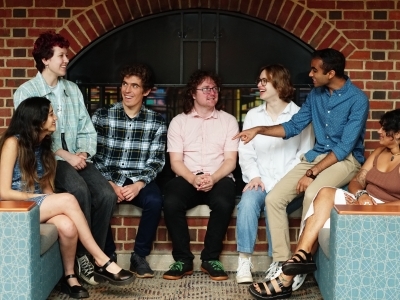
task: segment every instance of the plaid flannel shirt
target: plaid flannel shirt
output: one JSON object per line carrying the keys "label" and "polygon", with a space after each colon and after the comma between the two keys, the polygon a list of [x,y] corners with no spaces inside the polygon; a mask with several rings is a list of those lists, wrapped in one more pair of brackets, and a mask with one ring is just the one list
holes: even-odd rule
{"label": "plaid flannel shirt", "polygon": [[97,152],[93,159],[94,164],[107,180],[111,181],[120,186],[122,186],[127,178],[131,179],[133,182],[142,181],[146,184],[154,180],[156,176],[162,169],[165,163],[166,126],[164,120],[161,115],[143,106],[136,117],[130,119],[125,113],[122,103],[119,102],[107,107],[98,109],[91,118],[97,132]]}

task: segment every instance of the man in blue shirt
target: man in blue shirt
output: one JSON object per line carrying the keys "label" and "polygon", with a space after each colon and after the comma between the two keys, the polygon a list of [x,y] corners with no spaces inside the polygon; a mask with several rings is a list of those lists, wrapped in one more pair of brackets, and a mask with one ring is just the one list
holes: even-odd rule
{"label": "man in blue shirt", "polygon": [[[108,181],[118,198],[118,202],[126,201],[143,209],[141,218],[135,240],[134,252],[132,253],[130,270],[139,278],[150,278],[155,275],[145,258],[150,253],[161,214],[163,200],[161,192],[154,180],[165,164],[166,125],[162,116],[158,113],[146,108],[143,102],[154,86],[152,73],[148,66],[141,64],[132,64],[124,67],[121,72],[121,91],[122,101],[97,110],[91,119],[97,132],[97,151],[93,158],[94,164]],[[113,244],[112,235],[107,236],[107,244]]]}
{"label": "man in blue shirt", "polygon": [[364,162],[364,148],[363,144],[369,108],[369,102],[367,97],[360,89],[353,85],[348,77],[344,74],[345,58],[342,53],[334,49],[329,48],[315,51],[312,56],[310,76],[315,87],[310,93],[298,113],[293,116],[291,120],[280,125],[255,127],[239,133],[235,138],[240,137],[244,143],[249,142],[256,134],[260,134],[288,139],[300,133],[308,124],[312,123],[316,139],[315,146],[301,157],[301,162],[290,171],[280,180],[266,197],[266,206],[271,234],[273,249],[273,262],[269,270],[267,281],[278,276],[281,263],[291,258],[289,229],[286,208],[289,203],[300,193],[304,193],[303,210],[303,219],[317,192],[321,187],[326,186],[340,187],[346,185],[355,175]]}

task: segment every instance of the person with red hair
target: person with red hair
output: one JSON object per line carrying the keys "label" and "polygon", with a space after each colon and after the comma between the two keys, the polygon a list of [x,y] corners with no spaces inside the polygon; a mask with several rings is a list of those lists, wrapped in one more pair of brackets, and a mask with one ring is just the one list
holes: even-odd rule
{"label": "person with red hair", "polygon": [[[56,156],[57,162],[55,181],[56,192],[67,192],[73,194],[78,201],[91,229],[94,238],[99,247],[104,251],[109,222],[112,216],[117,199],[113,189],[107,181],[92,163],[91,159],[96,152],[97,142],[97,135],[85,105],[81,91],[76,84],[63,78],[66,74],[68,62],[68,55],[69,41],[62,36],[52,31],[41,33],[35,42],[32,53],[38,70],[37,76],[26,82],[19,87],[14,94],[14,104],[16,109],[23,100],[32,97],[44,97],[50,100],[57,117],[56,131],[52,135],[52,149]],[[79,243],[77,249],[77,275],[88,283],[94,285],[98,283],[94,280],[94,267],[86,249]]]}

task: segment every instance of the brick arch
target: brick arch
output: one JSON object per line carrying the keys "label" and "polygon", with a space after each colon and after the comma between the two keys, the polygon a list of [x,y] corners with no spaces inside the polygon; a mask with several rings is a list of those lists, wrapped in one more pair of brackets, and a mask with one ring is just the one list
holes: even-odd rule
{"label": "brick arch", "polygon": [[71,44],[70,48],[72,57],[96,39],[119,26],[136,19],[152,15],[157,13],[183,9],[198,8],[220,9],[225,11],[238,12],[266,21],[279,26],[315,48],[322,48],[331,47],[340,50],[347,57],[357,49],[340,31],[335,28],[331,22],[314,11],[300,4],[293,1],[274,1],[272,5],[270,0],[261,0],[259,6],[250,5],[251,1],[248,3],[242,3],[245,1],[231,0],[209,1],[205,1],[205,7],[199,0],[199,4],[195,5],[188,1],[182,2],[177,0],[163,1],[149,1],[145,0],[129,1],[128,5],[122,1],[117,2],[104,0],[94,5],[89,7],[68,22],[60,31],[63,36],[67,37]]}

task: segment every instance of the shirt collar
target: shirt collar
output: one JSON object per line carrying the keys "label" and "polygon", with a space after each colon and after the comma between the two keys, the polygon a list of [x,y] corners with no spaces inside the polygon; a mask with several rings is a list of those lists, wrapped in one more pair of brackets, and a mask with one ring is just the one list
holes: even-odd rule
{"label": "shirt collar", "polygon": [[[346,80],[344,85],[339,89],[333,91],[333,93],[338,94],[343,94],[347,92],[351,85],[351,81],[349,77],[345,75],[344,76],[345,80]],[[329,94],[331,94],[330,93],[329,89],[325,86],[325,92]]]}
{"label": "shirt collar", "polygon": [[[256,111],[259,112],[267,113],[266,107],[267,103],[265,101],[264,103],[256,108]],[[290,113],[291,105],[293,105],[293,101],[289,102],[288,104],[284,109],[281,114],[285,114]]]}
{"label": "shirt collar", "polygon": [[[43,76],[39,71],[36,76],[36,77],[40,82],[42,86],[43,90],[42,88],[43,93],[41,96],[43,97],[53,92],[52,91],[52,90],[45,80]],[[68,96],[68,95],[61,77],[58,78],[59,89],[64,92],[64,94]]]}
{"label": "shirt collar", "polygon": [[[206,118],[203,119],[209,119],[211,118],[218,119],[219,111],[214,108],[213,112]],[[188,114],[192,117],[196,117],[203,118],[196,112],[197,111],[193,108],[191,112]]]}

